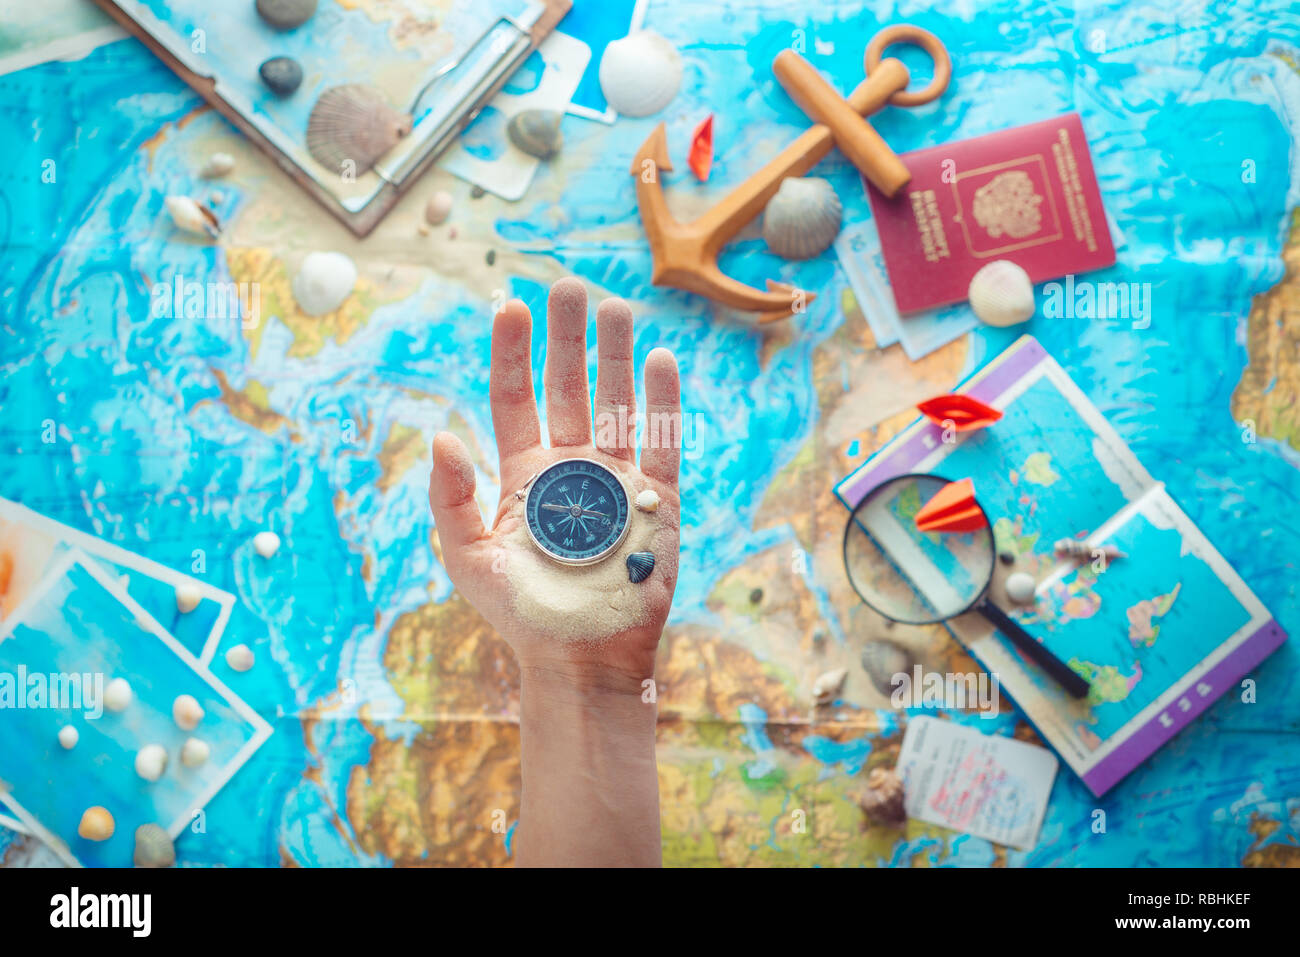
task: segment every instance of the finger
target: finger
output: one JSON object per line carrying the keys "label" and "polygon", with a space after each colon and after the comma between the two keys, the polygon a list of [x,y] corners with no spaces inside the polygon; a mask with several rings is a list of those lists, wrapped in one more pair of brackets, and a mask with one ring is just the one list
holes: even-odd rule
{"label": "finger", "polygon": [[509,300],[495,318],[493,326],[490,377],[491,412],[501,466],[500,470],[503,482],[510,458],[540,445],[540,428],[531,372],[531,317],[527,307],[520,299]]}
{"label": "finger", "polygon": [[635,464],[635,421],[636,405],[633,358],[633,318],[629,305],[621,299],[611,298],[602,302],[597,310],[598,372],[595,402],[595,446],[610,455]]}
{"label": "finger", "polygon": [[551,287],[548,304],[548,336],[544,378],[546,396],[548,428],[552,447],[584,445],[591,440],[591,422],[586,353],[587,300],[585,287],[577,278],[568,277],[558,281]]}
{"label": "finger", "polygon": [[648,356],[645,365],[646,418],[641,451],[641,471],[648,477],[675,487],[677,482],[682,432],[679,376],[676,361],[672,353],[665,348],[656,348]]}
{"label": "finger", "polygon": [[432,444],[433,462],[429,490],[429,500],[445,561],[459,550],[483,538],[486,532],[475,496],[476,483],[473,465],[468,452],[461,440],[452,434],[446,431],[437,433]]}

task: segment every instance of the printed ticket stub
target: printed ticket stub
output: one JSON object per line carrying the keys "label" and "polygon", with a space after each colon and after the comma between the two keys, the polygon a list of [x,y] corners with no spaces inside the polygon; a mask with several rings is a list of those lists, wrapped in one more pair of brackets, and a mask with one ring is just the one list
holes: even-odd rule
{"label": "printed ticket stub", "polygon": [[981,267],[994,260],[1011,260],[1026,270],[1034,284],[1113,265],[1115,253],[1080,116],[1074,113],[1053,119],[901,155],[913,178],[892,200],[866,184],[893,293],[900,312],[907,313],[965,300],[970,280]]}
{"label": "printed ticket stub", "polygon": [[976,729],[945,720],[923,716],[910,720],[900,750],[898,772],[903,781],[907,816],[1024,850],[1034,847],[1058,768],[1058,759],[1047,749],[1007,737],[986,735]]}

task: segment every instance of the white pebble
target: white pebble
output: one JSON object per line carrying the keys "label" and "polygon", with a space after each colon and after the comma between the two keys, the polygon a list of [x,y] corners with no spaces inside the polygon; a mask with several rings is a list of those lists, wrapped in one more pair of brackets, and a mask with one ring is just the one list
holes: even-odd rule
{"label": "white pebble", "polygon": [[68,725],[62,728],[58,733],[58,739],[61,746],[66,750],[70,750],[76,746],[79,740],[79,733],[75,727]]}
{"label": "white pebble", "polygon": [[1014,325],[1030,319],[1035,313],[1035,302],[1032,282],[1026,271],[1017,264],[1007,260],[997,260],[982,267],[972,278],[968,288],[968,298],[973,311],[980,320],[989,325],[1002,327]]}
{"label": "white pebble", "polygon": [[200,603],[202,599],[202,593],[196,585],[189,583],[182,583],[175,588],[175,599],[178,610],[184,614],[193,611]]}
{"label": "white pebble", "polygon": [[275,555],[281,544],[281,539],[275,532],[264,531],[256,534],[253,539],[253,545],[255,550],[261,557],[269,559]]}
{"label": "white pebble", "polygon": [[114,678],[106,687],[104,693],[104,707],[113,712],[119,713],[123,711],[130,705],[133,695],[130,685],[124,678]]}
{"label": "white pebble", "polygon": [[246,645],[240,644],[229,649],[226,655],[226,661],[229,667],[238,672],[246,672],[252,668],[255,660],[253,652]]}
{"label": "white pebble", "polygon": [[425,218],[430,225],[439,225],[446,221],[450,214],[454,200],[451,195],[443,190],[435,193],[428,201],[425,208]]}
{"label": "white pebble", "polygon": [[1008,599],[1018,604],[1028,604],[1033,602],[1036,586],[1036,580],[1026,572],[1015,572],[1008,576],[1005,583],[1005,589]]}
{"label": "white pebble", "polygon": [[179,728],[186,731],[193,730],[200,722],[204,716],[205,712],[194,697],[186,693],[177,697],[174,702],[172,712],[174,721]]}
{"label": "white pebble", "polygon": [[166,767],[168,758],[165,749],[159,744],[149,744],[142,748],[137,754],[135,761],[135,769],[137,774],[146,781],[155,782],[160,779]]}
{"label": "white pebble", "polygon": [[210,755],[210,748],[208,744],[199,738],[191,737],[186,740],[182,748],[181,757],[181,762],[184,766],[192,768],[198,767],[206,763]]}
{"label": "white pebble", "polygon": [[235,160],[229,153],[219,152],[212,155],[200,170],[200,175],[205,178],[217,178],[227,175],[235,168]]}
{"label": "white pebble", "polygon": [[635,504],[637,509],[646,512],[655,512],[659,504],[659,496],[653,489],[646,489],[637,494]]}

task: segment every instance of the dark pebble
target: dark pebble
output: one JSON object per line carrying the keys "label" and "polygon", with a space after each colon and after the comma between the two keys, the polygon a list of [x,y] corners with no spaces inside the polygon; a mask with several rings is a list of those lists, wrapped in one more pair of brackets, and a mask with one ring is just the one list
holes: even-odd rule
{"label": "dark pebble", "polygon": [[999,558],[1004,565],[1013,565],[1016,560],[1015,554],[1005,551],[1000,553]]}
{"label": "dark pebble", "polygon": [[297,90],[303,78],[303,72],[299,63],[291,57],[278,56],[266,60],[259,68],[259,74],[266,86],[278,96],[287,97]]}
{"label": "dark pebble", "polygon": [[474,185],[471,190],[471,198],[476,199],[482,198],[486,194],[486,190],[482,187],[478,185]]}
{"label": "dark pebble", "polygon": [[317,0],[257,0],[256,9],[263,20],[273,27],[283,30],[293,29],[307,21],[316,12]]}
{"label": "dark pebble", "polygon": [[496,259],[496,255],[495,250],[489,250],[486,255],[486,262],[488,266],[494,266]]}
{"label": "dark pebble", "polygon": [[750,596],[750,602],[756,604],[762,601],[764,594],[763,590],[760,588],[756,588],[751,591]]}

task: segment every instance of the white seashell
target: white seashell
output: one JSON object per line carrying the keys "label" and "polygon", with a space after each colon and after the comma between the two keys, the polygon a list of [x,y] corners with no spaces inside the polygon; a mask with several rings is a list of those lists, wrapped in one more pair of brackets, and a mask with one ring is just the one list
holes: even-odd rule
{"label": "white seashell", "polygon": [[214,212],[188,196],[171,195],[165,198],[165,207],[173,222],[179,228],[188,232],[217,238],[221,231],[220,224]]}
{"label": "white seashell", "polygon": [[185,766],[191,768],[198,767],[206,763],[210,755],[210,747],[206,742],[198,738],[190,737],[184,743],[181,753],[181,763]]}
{"label": "white seashell", "polygon": [[256,534],[253,539],[253,547],[260,556],[268,559],[274,556],[280,547],[281,541],[276,533],[269,531],[264,531]]}
{"label": "white seashell", "polygon": [[136,772],[143,779],[152,782],[159,781],[166,767],[168,759],[166,751],[161,745],[149,744],[142,748],[137,754],[134,764]]}
{"label": "white seashell", "polygon": [[412,116],[393,109],[379,91],[359,83],[328,88],[319,97],[310,114],[306,136],[308,152],[319,162],[333,173],[359,175],[367,171],[402,138],[412,131]]}
{"label": "white seashell", "polygon": [[1015,263],[1005,260],[997,260],[983,266],[972,278],[968,288],[968,300],[978,319],[989,325],[1002,327],[1014,325],[1030,319],[1035,313],[1035,302],[1032,282],[1024,269]]}
{"label": "white seashell", "polygon": [[200,603],[202,599],[202,593],[197,586],[190,583],[182,583],[175,588],[175,599],[178,610],[182,613],[188,613],[194,610]]}
{"label": "white seashell", "polygon": [[58,733],[58,739],[61,746],[66,750],[70,750],[76,746],[79,740],[79,733],[75,727],[68,725],[60,729]]}
{"label": "white seashell", "polygon": [[777,192],[766,206],[763,217],[763,236],[772,252],[787,259],[799,260],[813,257],[828,249],[840,231],[842,219],[842,206],[830,183],[826,179],[815,177],[803,178],[787,177],[781,184]]}
{"label": "white seashell", "polygon": [[226,654],[226,660],[229,667],[238,672],[246,672],[252,668],[255,662],[254,653],[245,645],[241,644],[230,648]]}
{"label": "white seashell", "polygon": [[636,509],[646,512],[655,512],[658,508],[660,499],[657,493],[651,489],[647,489],[638,493],[635,502]]}
{"label": "white seashell", "polygon": [[424,215],[427,222],[431,225],[440,225],[448,219],[453,205],[453,197],[446,191],[437,191],[427,202]]}
{"label": "white seashell", "polygon": [[235,160],[229,153],[219,152],[212,155],[203,166],[200,171],[200,175],[205,178],[220,178],[230,173],[235,168]]}
{"label": "white seashell", "polygon": [[140,826],[135,833],[135,845],[133,860],[136,867],[147,868],[162,868],[171,867],[175,862],[175,853],[174,844],[167,832],[159,825],[150,823]]}
{"label": "white seashell", "polygon": [[877,690],[886,696],[890,696],[894,689],[894,676],[898,674],[910,674],[916,661],[909,650],[891,641],[880,639],[867,641],[861,654],[861,663]]}
{"label": "white seashell", "polygon": [[194,697],[184,693],[175,699],[172,710],[173,718],[177,726],[183,730],[189,731],[194,729],[204,717],[205,712]]}
{"label": "white seashell", "polygon": [[599,68],[599,82],[607,103],[618,113],[630,117],[644,117],[659,112],[676,96],[682,80],[682,61],[680,53],[668,40],[652,30],[641,30],[609,43],[602,57]]}
{"label": "white seashell", "polygon": [[1018,604],[1028,604],[1033,602],[1036,588],[1036,581],[1030,574],[1023,572],[1015,572],[1008,576],[1004,586],[1008,599]]}
{"label": "white seashell", "polygon": [[826,703],[833,699],[843,687],[847,677],[847,669],[841,668],[826,672],[819,676],[813,684],[813,695],[818,703]]}
{"label": "white seashell", "polygon": [[292,292],[302,312],[309,316],[320,316],[336,311],[353,290],[357,279],[357,270],[352,260],[344,254],[335,252],[312,252],[305,257],[292,283]]}
{"label": "white seashell", "polygon": [[78,833],[82,838],[94,841],[103,841],[108,839],[113,835],[115,828],[115,822],[111,813],[101,806],[91,806],[84,812],[78,827]]}
{"label": "white seashell", "polygon": [[109,682],[104,691],[104,707],[113,712],[119,713],[123,711],[130,705],[133,695],[131,687],[125,679],[118,677]]}

